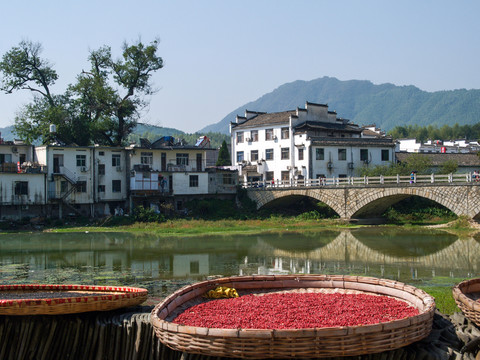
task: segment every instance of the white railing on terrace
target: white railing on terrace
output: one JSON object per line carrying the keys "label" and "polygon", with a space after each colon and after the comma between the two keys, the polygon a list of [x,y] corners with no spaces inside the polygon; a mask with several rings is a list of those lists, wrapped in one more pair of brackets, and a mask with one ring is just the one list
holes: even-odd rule
{"label": "white railing on terrace", "polygon": [[408,175],[404,176],[398,175],[394,176],[358,177],[338,177],[314,179],[290,180],[270,180],[241,183],[242,188],[263,188],[306,187],[315,187],[328,186],[332,187],[341,186],[352,186],[383,185],[406,184],[412,185],[421,184],[432,184],[437,183],[441,184],[452,183],[478,183],[480,186],[480,177],[469,173],[455,173],[442,175],[437,174],[423,175]]}

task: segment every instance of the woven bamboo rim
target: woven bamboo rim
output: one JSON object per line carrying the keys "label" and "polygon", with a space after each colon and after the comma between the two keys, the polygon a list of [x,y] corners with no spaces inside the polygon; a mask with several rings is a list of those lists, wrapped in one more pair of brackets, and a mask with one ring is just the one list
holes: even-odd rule
{"label": "woven bamboo rim", "polygon": [[[175,350],[211,356],[257,359],[264,358],[312,358],[359,355],[386,351],[396,349],[425,338],[431,331],[435,306],[434,298],[418,288],[395,281],[368,277],[333,275],[273,275],[269,276],[244,276],[223,278],[201,282],[182,288],[171,295],[153,309],[151,319],[156,334],[162,343]],[[187,308],[187,304],[198,300],[207,291],[218,286],[224,286],[236,288],[240,295],[249,292],[266,292],[275,289],[338,289],[348,292],[364,292],[394,297],[403,300],[419,309],[419,315],[389,322],[363,326],[276,330],[232,329],[205,328],[179,325],[171,322],[182,307]]]}
{"label": "woven bamboo rim", "polygon": [[452,294],[458,307],[461,309],[465,316],[473,322],[478,326],[480,326],[480,278],[474,278],[476,279],[466,280],[461,282],[453,287]]}
{"label": "woven bamboo rim", "polygon": [[[104,311],[116,309],[129,306],[139,305],[147,299],[148,291],[142,288],[128,287],[95,286],[83,285],[64,285],[28,284],[26,285],[0,285],[0,315],[51,315],[77,313],[93,311]],[[51,295],[50,297],[46,297],[46,294]],[[5,296],[8,292],[9,298]]]}

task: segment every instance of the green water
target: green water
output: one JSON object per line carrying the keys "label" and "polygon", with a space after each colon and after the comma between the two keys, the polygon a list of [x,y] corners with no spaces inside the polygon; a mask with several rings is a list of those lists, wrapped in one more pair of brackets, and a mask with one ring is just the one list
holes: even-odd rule
{"label": "green water", "polygon": [[293,233],[275,234],[160,238],[152,235],[142,235],[127,233],[67,233],[10,234],[0,235],[0,284],[23,283],[120,285],[147,287],[151,297],[161,298],[187,284],[214,276],[305,273],[318,274],[350,274],[389,278],[416,285],[428,285],[451,286],[460,280],[480,276],[480,241],[473,237],[462,239],[443,231],[424,230],[408,231],[403,229],[366,228],[357,230],[323,231],[316,233]]}

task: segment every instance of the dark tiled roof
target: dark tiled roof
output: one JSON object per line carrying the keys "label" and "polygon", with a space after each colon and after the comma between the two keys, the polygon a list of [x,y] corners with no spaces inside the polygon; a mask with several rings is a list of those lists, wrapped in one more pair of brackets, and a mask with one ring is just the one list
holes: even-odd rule
{"label": "dark tiled roof", "polygon": [[417,156],[425,157],[429,159],[433,166],[441,166],[444,162],[452,160],[457,162],[458,166],[471,167],[475,166],[480,168],[480,157],[475,153],[419,153],[398,152],[396,155],[398,162],[405,162],[407,158],[413,154]]}
{"label": "dark tiled roof", "polygon": [[295,127],[296,130],[309,129],[314,129],[335,130],[339,130],[344,132],[348,132],[361,133],[362,129],[356,126],[340,123],[318,122],[311,121],[307,121],[300,124]]}
{"label": "dark tiled roof", "polygon": [[260,114],[240,124],[232,123],[236,125],[235,129],[239,129],[255,127],[265,127],[271,125],[279,125],[283,124],[288,125],[289,121],[290,115],[296,115],[296,111],[292,110],[292,111],[279,112],[275,113],[270,113]]}
{"label": "dark tiled roof", "polygon": [[346,138],[324,137],[313,137],[312,140],[312,145],[321,146],[331,146],[329,145],[338,146],[366,146],[387,147],[391,147],[396,145],[392,138]]}

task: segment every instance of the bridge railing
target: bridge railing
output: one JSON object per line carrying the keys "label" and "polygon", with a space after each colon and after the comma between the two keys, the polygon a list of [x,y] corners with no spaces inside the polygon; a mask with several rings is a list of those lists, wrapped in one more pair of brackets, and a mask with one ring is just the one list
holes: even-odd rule
{"label": "bridge railing", "polygon": [[421,184],[432,184],[436,183],[440,184],[451,183],[468,183],[477,182],[480,186],[480,177],[469,173],[452,173],[450,174],[439,174],[419,175],[415,174],[411,175],[381,176],[371,177],[366,176],[362,177],[338,177],[311,179],[270,180],[267,180],[241,183],[242,187],[247,188],[273,188],[296,187],[320,187],[325,186],[329,187],[346,186],[379,185],[408,184],[412,185]]}

